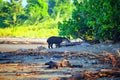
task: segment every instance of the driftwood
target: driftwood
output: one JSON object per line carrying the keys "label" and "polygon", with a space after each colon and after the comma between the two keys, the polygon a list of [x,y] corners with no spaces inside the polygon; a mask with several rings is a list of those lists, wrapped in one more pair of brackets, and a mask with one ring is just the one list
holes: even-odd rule
{"label": "driftwood", "polygon": [[45,64],[45,65],[49,65],[48,68],[53,68],[58,69],[60,67],[66,67],[75,68],[73,67],[80,68],[84,66],[82,65],[73,65],[75,64],[72,65],[68,60],[64,59],[62,62],[50,61],[46,63]]}
{"label": "driftwood", "polygon": [[103,53],[104,63],[111,63],[112,67],[118,67],[120,64],[120,57],[117,56],[111,53],[109,53],[105,51]]}
{"label": "driftwood", "polygon": [[50,61],[44,64],[46,65],[50,65],[46,68],[53,68],[58,69],[58,67],[62,66],[60,65],[62,64],[54,61]]}
{"label": "driftwood", "polygon": [[58,67],[70,67],[71,65],[71,64],[68,60],[64,59],[62,62],[50,61],[46,63],[45,64],[45,65],[49,65],[48,68],[54,68],[58,69]]}
{"label": "driftwood", "polygon": [[101,69],[100,73],[101,71],[101,74],[106,74],[106,76],[109,75],[107,76],[119,77],[120,77],[120,69],[114,69],[116,70],[112,69],[114,70],[110,69]]}
{"label": "driftwood", "polygon": [[77,72],[73,73],[71,77],[67,78],[61,77],[63,78],[52,78],[49,80],[98,80],[96,79],[101,78],[110,77],[108,78],[113,77],[111,78],[115,77],[114,78],[116,77],[120,77],[120,69],[116,70],[108,69],[102,69],[99,71],[91,72],[87,71]]}
{"label": "driftwood", "polygon": [[105,77],[120,77],[120,69],[112,70],[114,69],[102,69],[99,71],[93,72],[85,71],[83,72],[84,76],[84,78],[91,79],[95,79]]}
{"label": "driftwood", "polygon": [[[112,68],[108,69],[103,69],[90,72],[92,71],[88,71],[86,70],[79,72],[71,72],[72,74],[71,73],[72,76],[68,78],[63,77],[61,78],[52,78],[49,80],[96,80],[102,78],[111,78],[115,79],[118,78],[116,79],[120,78],[120,67],[119,69],[120,63],[120,57],[115,55],[111,53],[105,52],[103,52],[103,54],[97,56],[92,55],[92,58],[92,59],[96,58],[95,59],[97,58],[98,60],[102,60],[101,63],[102,61],[104,65],[110,64],[111,66],[110,67]],[[90,57],[91,60],[91,55],[90,55],[86,55]],[[73,67],[72,63],[70,67]],[[78,65],[79,67],[81,66],[79,65]],[[75,66],[77,66],[76,64]],[[93,57],[94,56],[94,58]]]}

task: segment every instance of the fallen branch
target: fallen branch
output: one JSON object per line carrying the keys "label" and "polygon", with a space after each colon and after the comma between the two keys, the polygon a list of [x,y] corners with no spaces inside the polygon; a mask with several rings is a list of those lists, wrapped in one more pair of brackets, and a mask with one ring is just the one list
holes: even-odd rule
{"label": "fallen branch", "polygon": [[104,74],[115,77],[120,77],[120,69],[113,70],[111,69],[101,69],[100,73],[103,74]]}
{"label": "fallen branch", "polygon": [[45,64],[45,65],[49,65],[48,68],[53,68],[58,69],[60,67],[65,67],[76,68],[80,68],[84,66],[82,65],[77,65],[73,64],[73,66],[68,60],[64,59],[62,62],[50,61],[46,63]]}
{"label": "fallen branch", "polygon": [[58,69],[58,67],[70,67],[71,65],[71,64],[68,60],[64,59],[62,62],[50,61],[46,63],[45,64],[45,65],[49,65],[48,68],[54,68]]}

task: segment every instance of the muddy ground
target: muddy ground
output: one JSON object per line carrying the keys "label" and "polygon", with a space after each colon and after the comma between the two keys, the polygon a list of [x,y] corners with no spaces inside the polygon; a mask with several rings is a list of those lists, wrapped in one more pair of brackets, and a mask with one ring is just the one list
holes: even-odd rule
{"label": "muddy ground", "polygon": [[[114,49],[120,48],[120,44],[119,43],[113,44],[96,44],[87,46],[85,45],[79,45],[64,47],[61,48],[47,49],[47,45],[45,41],[46,40],[41,41],[36,39],[26,39],[28,40],[18,39],[11,39],[11,42],[9,38],[5,39],[1,39],[0,50],[0,80],[51,80],[49,79],[53,80],[53,77],[71,77],[73,73],[77,72],[81,72],[86,70],[90,72],[94,72],[98,71],[102,69],[113,69],[113,65],[112,67],[111,63],[103,63],[103,61],[96,56],[103,55],[104,50],[110,53],[110,52],[114,52]],[[51,69],[47,67],[49,66],[44,64],[47,62],[52,61],[60,62],[65,59],[67,59],[73,65],[78,65],[82,67],[60,67],[57,69]],[[117,78],[111,77],[103,77],[96,80],[118,80],[120,79],[118,76]],[[119,69],[119,67],[114,67],[116,70],[116,68]],[[114,53],[112,54],[117,54],[115,53]],[[6,40],[8,39],[8,41]]]}

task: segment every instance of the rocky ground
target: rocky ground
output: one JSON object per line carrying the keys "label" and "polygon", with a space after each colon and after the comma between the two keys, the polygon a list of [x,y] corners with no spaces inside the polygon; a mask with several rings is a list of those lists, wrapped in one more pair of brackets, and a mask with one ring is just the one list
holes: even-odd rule
{"label": "rocky ground", "polygon": [[[112,44],[113,43],[101,44],[94,44],[82,43],[78,45],[64,47],[51,49],[47,49],[46,39],[37,39],[15,38],[4,38],[0,39],[0,80],[73,80],[81,80],[86,80],[89,78],[90,78],[93,80],[95,79],[100,80],[107,80],[105,79],[112,80],[119,80],[120,78],[119,79],[120,76],[114,76],[116,75],[112,73],[112,75],[108,76],[108,74],[103,76],[103,73],[99,73],[99,72],[106,71],[114,70],[115,73],[119,75],[120,69],[119,70],[120,65],[118,65],[120,60],[119,61],[120,49],[120,43]],[[62,62],[64,60],[68,60],[69,62],[72,66],[64,66],[64,67],[59,65],[57,69],[55,68],[58,64]],[[52,63],[53,68],[49,68],[49,65],[45,65],[45,63],[49,62],[51,61],[55,62],[54,64]],[[79,76],[79,79],[75,78],[74,79],[71,77],[76,77],[75,75]],[[92,75],[92,76],[88,73],[92,73],[91,74],[95,73],[98,75]],[[109,73],[113,72],[113,71],[112,71]],[[117,70],[118,72],[115,71]],[[112,54],[112,58],[111,56]]]}

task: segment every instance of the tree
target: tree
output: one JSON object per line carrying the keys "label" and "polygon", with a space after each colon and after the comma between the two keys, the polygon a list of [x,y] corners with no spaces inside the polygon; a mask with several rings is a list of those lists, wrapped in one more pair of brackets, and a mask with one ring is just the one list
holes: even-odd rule
{"label": "tree", "polygon": [[[80,1],[80,3],[76,0],[74,0],[75,9],[74,9],[72,14],[72,18],[67,21],[68,20],[63,21],[63,23],[59,23],[58,26],[59,30],[60,28],[60,35],[62,35],[71,38],[69,37],[76,38],[82,38],[86,40],[86,39],[88,36],[87,34],[89,33],[87,32],[88,30],[90,34],[91,29],[85,24],[86,20],[85,22],[86,18],[86,14],[88,13],[85,13],[85,8],[86,6],[82,4],[84,3]],[[92,34],[89,35],[90,37],[91,35]]]}
{"label": "tree", "polygon": [[73,9],[73,5],[71,1],[72,0],[48,0],[49,10],[48,8],[49,13],[53,19],[57,22],[62,20],[64,19],[68,19],[72,16],[71,15]]}
{"label": "tree", "polygon": [[19,25],[22,20],[21,19],[22,17],[20,16],[24,16],[24,10],[22,4],[22,0],[11,0],[11,7],[12,7],[11,11],[12,21],[14,25],[14,26]]}
{"label": "tree", "polygon": [[26,14],[28,14],[28,20],[24,23],[29,24],[37,24],[43,20],[44,19],[48,17],[49,17],[48,13],[47,9],[48,11],[48,8],[47,3],[42,0],[27,0],[28,3],[26,7]]}
{"label": "tree", "polygon": [[1,24],[0,22],[0,27],[5,27],[10,26],[11,22],[10,24],[10,12],[11,8],[10,7],[9,8],[10,4],[9,2],[3,2],[1,3],[0,14],[0,20]]}
{"label": "tree", "polygon": [[4,1],[0,0],[0,10],[3,5],[3,2]]}
{"label": "tree", "polygon": [[13,26],[19,25],[22,20],[21,21],[21,17],[24,13],[23,6],[22,8],[21,2],[22,0],[17,1],[11,0],[10,2],[6,1],[3,1],[1,5],[2,5],[0,9],[0,22],[1,20],[0,26],[2,27],[6,27],[14,25]]}
{"label": "tree", "polygon": [[[64,23],[59,23],[60,35],[68,36],[68,34],[65,33],[65,30],[69,32],[69,37],[70,36],[74,38],[82,37],[86,40],[87,39],[91,39],[89,38],[93,39],[103,41],[108,39],[116,41],[118,40],[119,42],[120,38],[120,23],[119,25],[120,21],[120,15],[119,17],[120,11],[119,12],[120,4],[120,0],[114,0],[116,1],[110,0],[84,0],[80,2],[79,2],[76,0],[74,0],[74,4],[76,8],[74,9],[72,14],[72,18],[67,21],[63,22]],[[70,28],[67,28],[68,27]]]}

